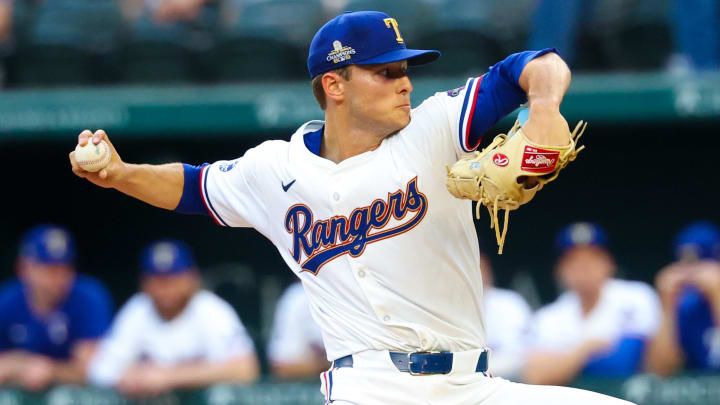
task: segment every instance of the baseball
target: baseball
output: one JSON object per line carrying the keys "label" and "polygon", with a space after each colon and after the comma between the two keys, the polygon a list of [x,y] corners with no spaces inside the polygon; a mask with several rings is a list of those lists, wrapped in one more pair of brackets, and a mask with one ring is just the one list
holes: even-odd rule
{"label": "baseball", "polygon": [[90,138],[85,146],[77,145],[75,149],[75,158],[80,167],[89,172],[98,172],[107,166],[110,162],[111,158],[111,154],[109,146],[104,140],[95,145]]}

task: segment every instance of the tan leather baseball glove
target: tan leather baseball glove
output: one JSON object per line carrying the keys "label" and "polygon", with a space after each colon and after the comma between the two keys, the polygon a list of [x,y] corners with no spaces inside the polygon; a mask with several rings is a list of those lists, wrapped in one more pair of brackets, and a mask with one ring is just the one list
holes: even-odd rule
{"label": "tan leather baseball glove", "polygon": [[[557,177],[560,171],[575,159],[584,146],[576,147],[577,142],[588,124],[580,121],[570,135],[570,143],[565,146],[549,146],[536,144],[528,139],[517,120],[507,134],[500,134],[482,151],[461,159],[447,169],[446,186],[450,193],[457,198],[476,200],[476,218],[480,217],[481,205],[485,205],[489,211],[491,229],[495,229],[496,238],[501,255],[508,227],[509,212],[530,201],[543,186]],[[505,210],[503,230],[499,228],[498,210]]]}

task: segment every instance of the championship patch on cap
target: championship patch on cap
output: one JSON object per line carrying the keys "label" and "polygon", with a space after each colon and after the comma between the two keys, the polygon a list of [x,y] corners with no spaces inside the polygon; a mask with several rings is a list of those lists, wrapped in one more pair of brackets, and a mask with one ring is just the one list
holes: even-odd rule
{"label": "championship patch on cap", "polygon": [[348,46],[343,46],[340,41],[337,40],[333,42],[333,51],[330,52],[327,57],[327,61],[331,61],[335,63],[341,62],[346,60],[350,60],[352,55],[356,54],[356,50]]}
{"label": "championship patch on cap", "polygon": [[551,172],[555,169],[559,155],[558,151],[547,150],[530,146],[526,146],[524,151],[521,169],[527,171],[535,173],[547,173]]}

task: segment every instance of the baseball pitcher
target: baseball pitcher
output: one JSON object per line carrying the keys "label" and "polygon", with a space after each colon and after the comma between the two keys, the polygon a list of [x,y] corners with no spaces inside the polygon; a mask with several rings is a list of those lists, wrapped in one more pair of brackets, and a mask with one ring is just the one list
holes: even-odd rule
{"label": "baseball pitcher", "polygon": [[[155,206],[184,213],[209,215],[220,226],[252,227],[271,240],[306,290],[312,315],[320,326],[331,367],[320,375],[327,403],[348,404],[609,404],[625,402],[594,393],[559,387],[522,385],[489,375],[478,246],[470,198],[488,207],[496,219],[499,209],[511,210],[526,202],[576,156],[575,142],[558,108],[570,82],[570,70],[553,49],[515,53],[492,67],[483,76],[470,78],[460,88],[437,93],[413,109],[409,101],[412,88],[407,67],[429,63],[441,56],[438,51],[408,49],[399,22],[384,13],[370,11],[341,14],[321,27],[310,44],[308,66],[315,97],[325,112],[325,120],[305,122],[288,141],[266,141],[237,159],[196,166],[177,163],[156,166],[129,164],[120,158],[103,130],[79,134],[79,144],[107,142],[113,152],[109,166],[98,172],[85,172],[70,155],[74,173],[100,186],[113,188]],[[480,153],[456,162],[479,145],[483,133],[498,120],[529,100],[529,118]]]}

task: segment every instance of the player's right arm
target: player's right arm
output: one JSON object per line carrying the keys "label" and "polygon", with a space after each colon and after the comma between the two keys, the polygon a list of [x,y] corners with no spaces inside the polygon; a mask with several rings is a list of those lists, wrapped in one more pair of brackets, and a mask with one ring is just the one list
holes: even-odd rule
{"label": "player's right arm", "polygon": [[78,144],[84,145],[88,142],[98,143],[103,140],[109,144],[112,154],[111,161],[107,167],[96,173],[86,171],[79,166],[74,156],[74,152],[70,153],[69,157],[73,172],[78,176],[84,178],[100,187],[116,189],[123,193],[157,207],[172,210],[177,207],[182,197],[184,184],[184,169],[182,163],[172,163],[160,165],[138,164],[130,164],[122,161],[119,155],[110,141],[105,131],[100,130],[93,132],[85,130],[78,136]]}

